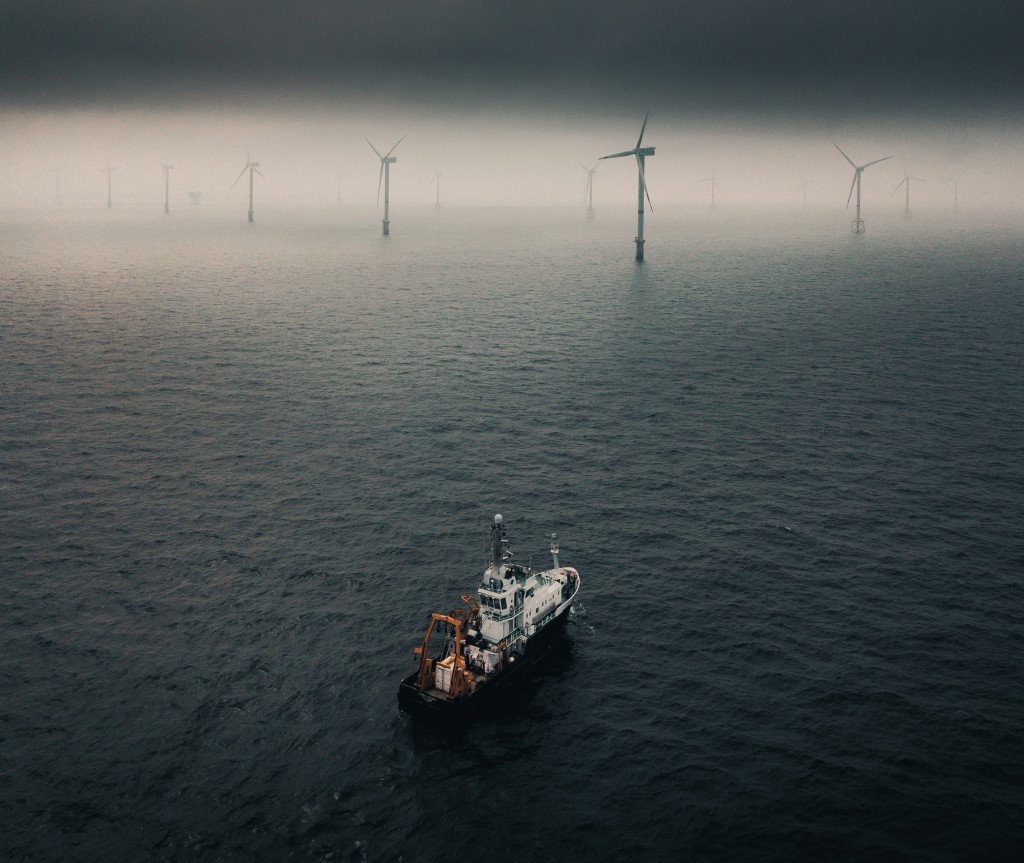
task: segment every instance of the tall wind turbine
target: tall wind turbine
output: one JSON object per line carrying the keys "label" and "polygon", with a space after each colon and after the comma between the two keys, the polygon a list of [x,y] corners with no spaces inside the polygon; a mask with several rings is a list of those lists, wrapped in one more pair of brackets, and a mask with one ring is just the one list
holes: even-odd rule
{"label": "tall wind turbine", "polygon": [[952,184],[954,191],[953,210],[954,214],[959,213],[960,210],[958,200],[958,179],[952,179],[947,181]]}
{"label": "tall wind turbine", "polygon": [[904,165],[904,177],[896,187],[892,191],[891,196],[895,195],[901,186],[905,186],[905,207],[903,215],[905,220],[910,220],[912,217],[910,206],[910,190],[911,180],[915,180],[921,182],[926,182],[925,179],[913,177],[906,171],[906,167]]}
{"label": "tall wind turbine", "polygon": [[258,170],[260,163],[252,161],[247,150],[247,160],[245,165],[240,173],[232,185],[232,189],[246,172],[249,171],[249,199],[248,222],[252,223],[254,221],[253,198],[253,177],[254,173],[263,176]]}
{"label": "tall wind turbine", "polygon": [[837,144],[833,144],[836,148],[846,160],[854,169],[854,176],[848,196],[847,209],[855,186],[857,191],[856,204],[856,216],[852,223],[852,232],[860,234],[864,232],[864,223],[861,217],[861,175],[866,168],[893,157],[889,156],[874,160],[863,165],[858,166],[839,148]]}
{"label": "tall wind turbine", "polygon": [[371,148],[379,158],[381,163],[381,170],[378,185],[378,205],[379,207],[381,181],[383,181],[384,189],[384,202],[383,235],[388,237],[389,233],[389,166],[398,160],[390,155],[406,136],[404,134],[393,146],[386,155],[382,156],[368,139],[364,137]]}
{"label": "tall wind turbine", "polygon": [[101,172],[106,172],[108,179],[108,188],[107,209],[112,209],[112,194],[111,196],[112,185],[111,176],[114,169],[108,163],[107,167],[101,170]]}
{"label": "tall wind turbine", "polygon": [[167,163],[163,163],[163,176],[165,188],[165,197],[164,210],[165,214],[169,214],[169,175],[174,166]]}
{"label": "tall wind turbine", "polygon": [[445,176],[441,172],[436,172],[432,179],[428,184],[428,190],[430,185],[436,185],[436,189],[435,210],[440,210],[442,209],[440,201],[439,191],[440,187],[440,179]]}
{"label": "tall wind turbine", "polygon": [[595,219],[595,212],[593,206],[593,176],[596,172],[597,166],[589,168],[577,161],[577,163],[587,174],[585,189],[584,198],[587,203],[586,219]]}
{"label": "tall wind turbine", "polygon": [[600,159],[606,159],[632,156],[636,158],[638,170],[638,220],[637,235],[635,239],[636,247],[636,260],[640,262],[644,261],[644,245],[645,241],[643,236],[644,214],[644,198],[646,194],[648,203],[653,211],[646,185],[644,169],[645,157],[655,155],[655,147],[641,147],[642,140],[649,115],[649,112],[645,117],[636,146],[631,150],[609,155]]}
{"label": "tall wind turbine", "polygon": [[715,178],[714,171],[711,176],[711,177],[698,181],[699,183],[710,182],[711,196],[710,210],[714,212],[716,208],[715,199],[715,194],[716,190],[720,191]]}

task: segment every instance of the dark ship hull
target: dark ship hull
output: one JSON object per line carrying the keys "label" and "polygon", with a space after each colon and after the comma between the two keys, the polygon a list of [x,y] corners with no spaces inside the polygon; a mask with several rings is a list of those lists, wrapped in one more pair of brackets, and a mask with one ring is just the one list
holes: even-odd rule
{"label": "dark ship hull", "polygon": [[535,672],[551,655],[564,646],[566,624],[571,606],[567,606],[564,611],[528,640],[522,653],[517,655],[504,669],[477,685],[472,692],[457,699],[449,699],[433,690],[421,691],[417,686],[418,671],[401,680],[398,692],[399,707],[405,712],[424,719],[448,722],[463,720],[491,709],[520,689],[531,680]]}

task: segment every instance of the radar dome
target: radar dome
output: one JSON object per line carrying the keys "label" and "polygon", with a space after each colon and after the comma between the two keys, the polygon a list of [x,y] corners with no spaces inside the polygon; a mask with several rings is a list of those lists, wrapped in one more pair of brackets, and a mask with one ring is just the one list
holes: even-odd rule
{"label": "radar dome", "polygon": [[501,514],[496,514],[494,517],[494,523],[497,524],[502,524],[503,522],[503,518]]}

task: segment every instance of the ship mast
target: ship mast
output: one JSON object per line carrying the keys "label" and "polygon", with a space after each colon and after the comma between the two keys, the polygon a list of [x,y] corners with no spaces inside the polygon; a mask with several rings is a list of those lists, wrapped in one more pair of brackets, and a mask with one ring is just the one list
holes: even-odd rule
{"label": "ship mast", "polygon": [[502,516],[496,513],[491,529],[491,558],[489,567],[492,571],[492,578],[503,579],[503,571],[504,562],[512,556],[505,533]]}
{"label": "ship mast", "polygon": [[553,569],[559,569],[559,562],[558,557],[559,549],[557,543],[557,535],[552,532],[551,539],[550,552],[553,558]]}

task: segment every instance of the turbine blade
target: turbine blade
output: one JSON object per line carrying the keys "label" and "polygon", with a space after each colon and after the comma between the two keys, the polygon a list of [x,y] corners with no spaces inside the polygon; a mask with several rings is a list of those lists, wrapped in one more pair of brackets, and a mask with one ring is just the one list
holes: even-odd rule
{"label": "turbine blade", "polygon": [[640,148],[645,129],[649,116],[649,111],[645,116],[642,126],[640,134],[635,148],[639,149]]}
{"label": "turbine blade", "polygon": [[892,156],[888,156],[880,159],[877,159],[866,164],[860,167],[862,170],[870,166],[886,160],[892,158]]}
{"label": "turbine blade", "polygon": [[847,202],[846,209],[848,209],[850,202],[852,198],[852,193],[856,184],[859,173],[859,171],[855,169],[853,180],[852,180]]}
{"label": "turbine blade", "polygon": [[621,152],[602,157],[599,159],[608,159],[612,158],[625,157],[631,155],[637,155],[635,148],[634,150]]}
{"label": "turbine blade", "polygon": [[648,204],[653,213],[653,205],[649,196],[649,193],[647,189],[643,167],[639,154],[636,154],[639,175]]}
{"label": "turbine blade", "polygon": [[377,203],[378,209],[380,202],[380,192],[383,179],[384,169],[384,162],[382,158],[381,163],[379,176],[377,198]]}
{"label": "turbine blade", "polygon": [[858,167],[854,163],[837,144],[833,144],[836,148],[843,156],[850,165],[856,169]]}
{"label": "turbine blade", "polygon": [[403,135],[394,145],[388,152],[385,157],[386,158],[391,155],[400,143],[404,140],[407,135]]}
{"label": "turbine blade", "polygon": [[233,188],[245,173],[249,166],[248,161],[232,185],[231,188]]}
{"label": "turbine blade", "polygon": [[265,176],[256,168],[253,169],[254,173],[255,173],[261,176]]}
{"label": "turbine blade", "polygon": [[364,138],[368,144],[378,157],[378,158],[382,159],[384,158],[369,140],[365,135]]}
{"label": "turbine blade", "polygon": [[577,160],[574,160],[578,166],[579,165],[584,171],[588,171],[588,169],[582,163]]}
{"label": "turbine blade", "polygon": [[892,191],[890,196],[892,196],[907,182],[908,178],[904,177],[897,185]]}

